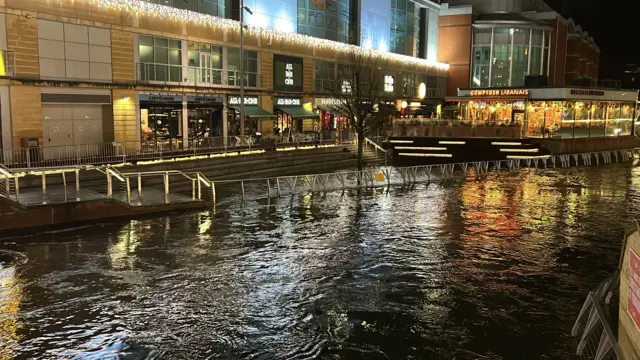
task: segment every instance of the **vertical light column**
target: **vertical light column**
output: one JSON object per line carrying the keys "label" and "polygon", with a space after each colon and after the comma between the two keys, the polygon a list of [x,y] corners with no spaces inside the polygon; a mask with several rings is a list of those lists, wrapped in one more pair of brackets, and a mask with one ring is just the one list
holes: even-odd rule
{"label": "vertical light column", "polygon": [[[551,32],[549,32],[548,48],[547,55],[547,71],[546,75],[549,76],[550,74],[550,69],[551,49],[550,45],[551,43]],[[544,53],[544,48],[543,51]]]}
{"label": "vertical light column", "polygon": [[229,110],[228,105],[228,96],[224,94],[223,99],[223,103],[222,124],[222,129],[223,143],[226,149],[228,138],[228,114]]}
{"label": "vertical light column", "polygon": [[546,37],[545,39],[546,33],[544,30],[542,33],[542,45],[540,59],[540,72],[541,76],[543,74],[544,64],[544,53],[545,43]]}
{"label": "vertical light column", "polygon": [[510,56],[509,63],[510,61],[509,76],[509,80],[508,82],[509,86],[512,86],[512,79],[513,59],[513,53],[515,33],[515,28],[514,30],[513,28],[509,30],[511,39],[510,48]]}
{"label": "vertical light column", "polygon": [[530,75],[531,71],[531,59],[532,45],[532,41],[533,31],[534,30],[530,29],[529,39],[528,50],[528,58],[527,71],[527,75]]}
{"label": "vertical light column", "polygon": [[489,66],[489,82],[488,87],[492,87],[492,76],[493,60],[494,42],[494,38],[495,32],[493,27],[491,30],[490,53]]}

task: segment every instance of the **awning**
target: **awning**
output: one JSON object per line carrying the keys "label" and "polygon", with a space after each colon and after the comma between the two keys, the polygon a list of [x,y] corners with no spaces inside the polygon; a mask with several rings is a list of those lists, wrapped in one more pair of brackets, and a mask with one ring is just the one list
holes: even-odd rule
{"label": "awning", "polygon": [[[251,118],[272,118],[276,117],[276,115],[269,112],[256,105],[245,105],[244,107],[245,115],[250,117]],[[239,107],[234,107],[230,109],[232,109],[239,112],[240,111]]]}
{"label": "awning", "polygon": [[301,106],[280,106],[275,110],[279,110],[286,113],[293,118],[317,118],[318,116],[319,115],[315,113],[307,110],[303,107]]}

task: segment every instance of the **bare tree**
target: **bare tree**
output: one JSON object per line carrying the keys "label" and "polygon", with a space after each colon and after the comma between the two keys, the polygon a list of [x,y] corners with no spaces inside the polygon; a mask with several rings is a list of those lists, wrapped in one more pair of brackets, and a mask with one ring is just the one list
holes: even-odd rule
{"label": "bare tree", "polygon": [[335,85],[327,89],[337,101],[334,105],[330,106],[331,110],[346,117],[351,128],[357,132],[358,162],[358,171],[363,169],[363,153],[364,139],[377,129],[382,128],[388,120],[388,114],[378,106],[383,98],[384,73],[383,68],[387,66],[380,56],[373,52],[355,48],[347,54],[338,65],[337,80]]}

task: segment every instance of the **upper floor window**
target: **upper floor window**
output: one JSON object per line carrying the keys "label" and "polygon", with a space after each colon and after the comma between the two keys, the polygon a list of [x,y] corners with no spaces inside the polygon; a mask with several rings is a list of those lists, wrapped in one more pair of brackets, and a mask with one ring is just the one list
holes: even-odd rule
{"label": "upper floor window", "polygon": [[336,77],[336,64],[332,62],[323,61],[319,60],[314,60],[314,91],[320,93],[325,92],[329,92],[333,89],[335,89]]}
{"label": "upper floor window", "polygon": [[139,75],[142,80],[177,82],[182,82],[182,58],[181,41],[159,37],[139,36],[139,54],[140,58]]}
{"label": "upper floor window", "polygon": [[314,0],[298,0],[297,19],[297,32],[303,34],[325,39],[346,43],[349,41],[349,0],[320,1]]}
{"label": "upper floor window", "polygon": [[[245,77],[245,86],[256,87],[260,85],[259,82],[259,65],[258,52],[245,50],[243,60],[244,58],[244,66],[243,70]],[[239,78],[240,50],[236,48],[227,48],[228,56],[228,84],[231,86],[238,86],[240,85],[238,81]]]}

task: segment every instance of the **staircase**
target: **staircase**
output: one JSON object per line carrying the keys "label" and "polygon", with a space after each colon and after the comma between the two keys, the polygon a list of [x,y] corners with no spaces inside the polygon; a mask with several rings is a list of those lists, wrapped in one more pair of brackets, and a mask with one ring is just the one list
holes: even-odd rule
{"label": "staircase", "polygon": [[[390,154],[382,150],[381,144],[378,144],[371,140],[367,139],[363,147],[363,162],[365,166],[370,167],[374,167],[390,165],[391,159]],[[357,160],[358,148],[357,143],[353,143],[348,146],[349,151],[354,154],[354,156]]]}

